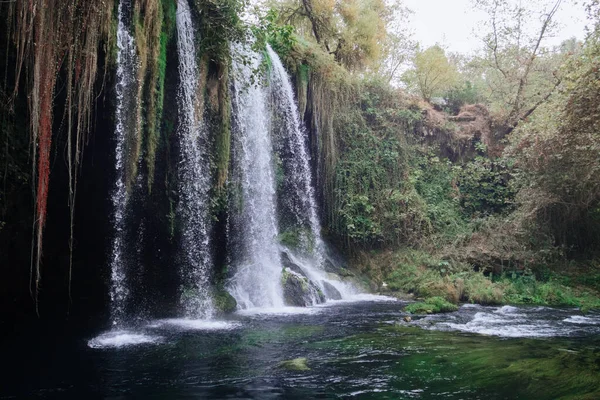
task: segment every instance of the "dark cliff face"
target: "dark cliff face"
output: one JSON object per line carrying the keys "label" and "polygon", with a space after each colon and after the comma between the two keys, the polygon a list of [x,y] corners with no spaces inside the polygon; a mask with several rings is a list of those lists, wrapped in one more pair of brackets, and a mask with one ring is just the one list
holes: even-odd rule
{"label": "dark cliff face", "polygon": [[[12,103],[12,110],[2,110],[0,137],[3,149],[0,160],[9,173],[3,175],[0,227],[0,263],[3,267],[3,278],[0,282],[0,321],[40,324],[45,321],[82,323],[99,327],[108,324],[111,240],[114,234],[113,209],[111,198],[115,180],[115,54],[99,52],[99,68],[95,85],[97,96],[94,100],[91,127],[78,172],[73,224],[72,267],[70,271],[70,247],[69,171],[66,156],[68,144],[65,132],[66,98],[64,90],[56,90],[53,109],[53,136],[47,218],[43,239],[43,251],[37,316],[30,273],[32,249],[32,227],[34,206],[29,124],[28,90],[20,90]],[[180,159],[177,132],[178,117],[177,96],[179,82],[177,44],[174,32],[174,3],[164,2],[162,43],[164,85],[156,91],[150,89],[157,83],[148,81],[150,74],[142,79],[141,138],[139,158],[126,161],[137,165],[135,177],[131,179],[126,230],[125,254],[131,290],[131,300],[126,307],[133,316],[159,316],[174,315],[177,303],[179,283],[178,266],[180,223],[175,212],[178,200],[177,168]],[[223,279],[227,261],[227,176],[230,160],[230,112],[228,63],[222,55],[207,53],[198,61],[202,74],[199,91],[203,98],[204,118],[209,129],[211,170],[205,172],[212,177],[212,255],[215,267],[212,279],[215,285]],[[148,96],[162,96],[162,108],[157,116],[157,144],[152,148],[147,145],[149,132]],[[14,65],[16,54],[14,46],[5,49],[7,31],[2,29],[0,50],[10,65]],[[7,67],[7,86],[14,85],[14,71]],[[27,75],[22,73],[19,87],[28,88]],[[65,82],[67,71],[61,69],[56,82]],[[7,104],[8,92],[2,89],[2,102]],[[0,17],[7,19],[7,11],[4,7],[0,9]],[[221,47],[208,50],[223,53]],[[196,19],[201,15],[195,10]]]}
{"label": "dark cliff face", "polygon": [[[106,301],[105,282],[109,274],[106,268],[107,250],[107,238],[110,234],[110,199],[107,195],[112,185],[114,153],[111,134],[114,130],[112,90],[108,89],[95,102],[94,133],[90,136],[80,168],[76,196],[74,219],[74,246],[71,291],[69,300],[69,258],[70,214],[68,194],[69,178],[67,165],[65,161],[66,135],[57,135],[52,148],[47,220],[44,236],[43,260],[41,264],[42,284],[39,291],[39,318],[64,320],[68,317],[77,318],[87,315],[96,317],[102,314]],[[6,192],[4,220],[6,224],[0,232],[0,249],[4,276],[0,285],[0,318],[6,321],[36,318],[34,301],[29,291],[31,284],[30,275],[33,199],[30,185],[31,171],[26,169],[29,181],[17,191]],[[3,131],[3,135],[17,134],[27,136],[26,127],[27,108],[23,105],[14,110],[15,125],[24,131]],[[55,101],[54,113],[59,116],[63,115],[65,101],[60,92]],[[112,72],[107,71],[105,80],[96,82],[98,86],[104,85],[108,88],[114,87]],[[15,153],[28,155],[29,149],[27,141],[14,149]],[[53,130],[59,131],[63,122],[60,118],[55,118]],[[18,105],[26,102],[23,92],[17,99]]]}

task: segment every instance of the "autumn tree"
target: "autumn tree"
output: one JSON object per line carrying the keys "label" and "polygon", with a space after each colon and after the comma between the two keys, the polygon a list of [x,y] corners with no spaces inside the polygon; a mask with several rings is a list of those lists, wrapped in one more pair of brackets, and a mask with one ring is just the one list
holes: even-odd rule
{"label": "autumn tree", "polygon": [[554,52],[544,45],[547,38],[554,34],[557,28],[555,18],[563,0],[539,0],[524,2],[515,2],[503,0],[475,0],[476,7],[485,12],[487,17],[482,27],[483,34],[484,54],[480,61],[482,72],[485,76],[492,103],[503,117],[503,122],[509,133],[521,121],[531,115],[533,111],[547,100],[560,84],[561,78],[558,70],[563,60],[555,56]]}
{"label": "autumn tree", "polygon": [[416,92],[426,101],[430,101],[432,97],[441,95],[452,87],[457,83],[459,76],[456,66],[449,62],[444,50],[439,45],[435,45],[423,51],[417,51],[413,61],[413,68],[404,73],[402,79],[407,86],[409,90]]}
{"label": "autumn tree", "polygon": [[412,11],[398,3],[394,3],[390,13],[391,16],[387,24],[387,32],[385,40],[381,44],[381,54],[378,60],[374,60],[371,67],[371,71],[386,82],[390,83],[396,87],[399,82],[403,65],[413,58],[418,45],[413,38],[408,24]]}
{"label": "autumn tree", "polygon": [[292,25],[301,36],[311,39],[334,57],[334,60],[352,70],[362,69],[380,57],[387,33],[386,27],[391,15],[391,9],[387,7],[383,0],[350,0],[342,2],[336,2],[329,0],[286,0],[286,1],[270,3],[270,7],[277,9],[280,17],[280,23]]}

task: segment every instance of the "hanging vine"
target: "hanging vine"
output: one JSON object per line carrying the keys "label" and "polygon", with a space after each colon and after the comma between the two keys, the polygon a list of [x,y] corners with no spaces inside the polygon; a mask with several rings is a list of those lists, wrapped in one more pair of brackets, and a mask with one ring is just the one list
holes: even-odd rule
{"label": "hanging vine", "polygon": [[32,295],[37,309],[39,290],[42,276],[41,267],[44,229],[46,222],[50,175],[50,156],[53,144],[53,137],[59,133],[53,130],[55,91],[59,83],[67,88],[65,111],[67,138],[67,159],[69,180],[70,236],[69,245],[71,252],[68,278],[70,289],[73,242],[73,223],[78,171],[84,146],[89,132],[94,95],[94,87],[98,71],[98,57],[102,43],[109,45],[108,41],[113,3],[109,1],[18,0],[8,8],[8,26],[15,26],[12,38],[16,58],[14,86],[12,98],[16,99],[20,92],[19,82],[23,70],[27,71],[27,94],[29,106],[33,186],[35,203],[34,212],[30,278]]}

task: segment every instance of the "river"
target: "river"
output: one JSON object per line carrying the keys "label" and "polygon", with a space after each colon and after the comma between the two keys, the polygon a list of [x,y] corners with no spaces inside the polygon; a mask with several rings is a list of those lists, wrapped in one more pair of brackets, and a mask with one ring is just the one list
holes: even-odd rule
{"label": "river", "polygon": [[0,398],[128,399],[282,399],[339,398],[374,399],[598,399],[600,393],[600,313],[580,314],[577,310],[540,307],[487,307],[465,304],[455,313],[414,318],[405,322],[404,302],[381,296],[359,295],[350,300],[332,301],[318,307],[265,309],[238,312],[220,320],[213,321],[174,319],[142,321],[130,330],[103,333],[43,332],[4,340],[2,346],[4,365]]}

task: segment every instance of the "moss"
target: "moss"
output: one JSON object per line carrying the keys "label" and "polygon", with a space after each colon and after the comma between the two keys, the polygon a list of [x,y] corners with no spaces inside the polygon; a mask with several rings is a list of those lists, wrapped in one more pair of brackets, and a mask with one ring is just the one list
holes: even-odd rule
{"label": "moss", "polygon": [[304,64],[300,64],[297,69],[298,73],[298,79],[300,83],[306,84],[308,83],[310,67],[308,65]]}
{"label": "moss", "polygon": [[423,302],[414,303],[409,305],[404,308],[405,311],[414,314],[425,314],[440,313],[457,311],[458,307],[454,304],[450,303],[442,297],[432,297],[427,299]]}
{"label": "moss", "polygon": [[311,242],[310,238],[306,239],[310,234],[309,230],[303,229],[292,229],[288,229],[282,232],[278,236],[278,242],[292,250],[300,249],[305,241]]}
{"label": "moss", "polygon": [[231,313],[235,311],[237,307],[237,303],[235,299],[225,289],[221,288],[217,289],[213,292],[213,304],[218,313],[221,314]]}
{"label": "moss", "polygon": [[292,371],[309,371],[310,369],[307,364],[307,359],[303,357],[299,358],[298,358],[281,362],[278,366],[281,368]]}
{"label": "moss", "polygon": [[158,55],[149,78],[149,87],[152,87],[152,82],[155,82],[155,87],[149,92],[148,123],[148,129],[146,143],[146,162],[148,173],[147,179],[148,191],[151,192],[155,174],[155,170],[156,152],[160,138],[160,128],[163,115],[164,96],[165,96],[164,90],[166,74],[167,60],[167,53],[168,43],[172,40],[175,29],[176,8],[174,2],[166,0],[162,0],[159,10],[159,17],[162,22],[161,27],[158,44],[159,46]]}
{"label": "moss", "polygon": [[215,141],[216,156],[216,187],[219,192],[223,190],[228,177],[231,149],[231,100],[229,95],[228,80],[228,65],[221,65],[219,68],[219,85],[218,94],[220,125]]}

